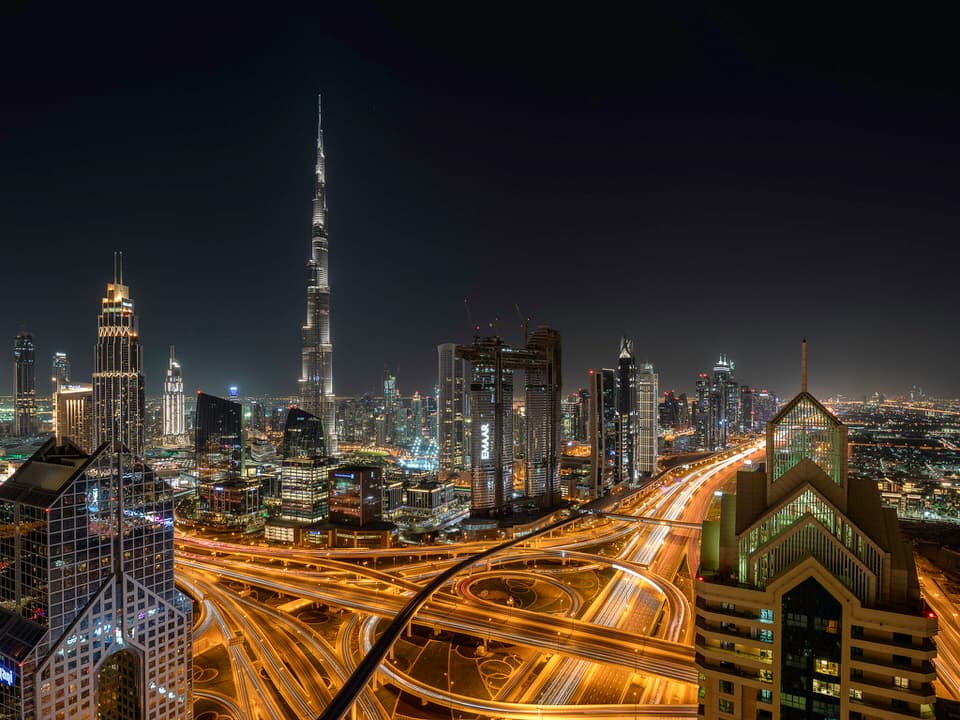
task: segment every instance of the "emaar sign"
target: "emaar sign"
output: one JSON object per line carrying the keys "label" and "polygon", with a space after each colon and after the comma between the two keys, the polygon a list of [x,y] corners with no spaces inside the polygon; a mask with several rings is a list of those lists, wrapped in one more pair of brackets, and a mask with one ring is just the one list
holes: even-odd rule
{"label": "emaar sign", "polygon": [[480,460],[490,460],[490,428],[489,423],[485,423],[480,426],[481,438],[481,443]]}

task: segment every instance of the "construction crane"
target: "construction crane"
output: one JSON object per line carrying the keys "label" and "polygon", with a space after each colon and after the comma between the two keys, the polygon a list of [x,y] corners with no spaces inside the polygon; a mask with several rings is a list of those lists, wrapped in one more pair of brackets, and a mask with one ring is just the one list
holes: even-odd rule
{"label": "construction crane", "polygon": [[480,326],[475,323],[471,312],[469,307],[468,298],[464,296],[464,305],[465,311],[473,333],[474,339],[479,339],[479,334]]}
{"label": "construction crane", "polygon": [[527,343],[529,323],[533,318],[530,316],[524,316],[520,309],[518,304],[515,303],[516,311],[521,324],[523,343],[525,347]]}

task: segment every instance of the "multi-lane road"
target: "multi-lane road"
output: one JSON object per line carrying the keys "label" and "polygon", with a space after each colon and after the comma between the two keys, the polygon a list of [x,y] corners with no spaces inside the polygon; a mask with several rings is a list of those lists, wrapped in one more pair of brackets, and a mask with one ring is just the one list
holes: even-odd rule
{"label": "multi-lane road", "polygon": [[[611,514],[568,519],[554,530],[502,547],[490,542],[369,550],[313,550],[238,544],[188,536],[177,537],[178,582],[199,601],[197,647],[225,646],[234,693],[199,687],[196,697],[241,720],[319,717],[326,707],[337,707],[324,717],[340,718],[347,710],[356,717],[385,720],[397,711],[388,698],[419,697],[426,716],[436,716],[440,707],[460,716],[535,719],[593,714],[614,718],[691,717],[696,709],[690,576],[697,571],[700,523],[716,491],[734,478],[738,469],[762,456],[763,446],[759,441],[672,471],[642,491],[623,496]],[[524,648],[523,659],[495,692],[471,694],[455,679],[451,664],[438,663],[433,679],[391,660],[393,643],[413,623],[441,633],[480,638],[483,646]],[[470,590],[479,577],[533,578],[559,587],[567,600],[551,615],[486,599]],[[960,698],[960,639],[953,607],[935,578],[925,572],[924,594],[941,619],[939,671],[944,694]],[[306,604],[344,613],[335,639],[327,636],[293,612]],[[563,582],[572,573],[592,570],[608,579],[593,596],[581,596]],[[384,634],[385,622],[400,616],[397,632]],[[391,691],[376,691],[385,683]]]}

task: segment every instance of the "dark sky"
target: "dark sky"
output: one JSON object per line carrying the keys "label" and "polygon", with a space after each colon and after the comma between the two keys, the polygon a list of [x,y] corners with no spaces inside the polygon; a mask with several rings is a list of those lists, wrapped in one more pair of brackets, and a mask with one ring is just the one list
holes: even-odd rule
{"label": "dark sky", "polygon": [[484,325],[498,315],[508,341],[520,336],[514,306],[563,332],[565,386],[583,385],[588,368],[613,365],[621,333],[635,338],[639,356],[657,364],[663,388],[688,389],[722,351],[736,360],[740,380],[790,395],[798,390],[799,340],[810,338],[811,388],[816,394],[901,392],[915,382],[936,393],[960,396],[957,271],[960,98],[957,15],[935,14],[912,3],[832,3],[825,12],[803,3],[734,15],[724,3],[667,3],[623,10],[527,3],[432,6],[399,3],[353,10],[323,8],[267,14],[237,5],[171,10],[161,3],[101,11],[88,3],[55,12],[47,4],[20,2],[0,9],[0,226],[2,278],[0,378],[11,376],[13,337],[22,325],[34,331],[44,378],[54,349],[70,353],[78,381],[91,373],[99,299],[112,275],[112,251],[122,249],[146,347],[147,392],[159,393],[169,344],[176,343],[188,387],[217,392],[235,382],[243,393],[294,392],[304,314],[317,93],[322,91],[328,168],[335,390],[344,395],[376,388],[384,361],[398,365],[401,392],[433,388],[437,342],[470,340],[463,297]]}

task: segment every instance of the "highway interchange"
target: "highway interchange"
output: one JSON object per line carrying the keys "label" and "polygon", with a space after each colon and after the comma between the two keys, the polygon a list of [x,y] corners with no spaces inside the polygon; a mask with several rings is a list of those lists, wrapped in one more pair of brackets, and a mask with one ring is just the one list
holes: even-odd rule
{"label": "highway interchange", "polygon": [[[689,717],[696,715],[696,674],[693,664],[692,576],[698,566],[699,532],[690,525],[703,520],[716,491],[729,482],[746,463],[762,460],[762,440],[669,472],[639,492],[623,494],[614,514],[563,518],[556,528],[505,546],[491,542],[381,549],[306,549],[234,543],[183,535],[177,537],[177,582],[198,601],[195,649],[197,720],[259,720],[414,717],[535,719],[600,715],[615,719]],[[950,696],[960,695],[960,680],[947,672],[941,683]],[[208,669],[218,682],[202,682]]]}

